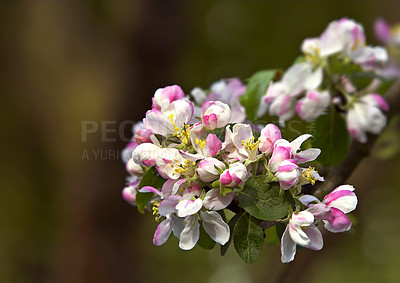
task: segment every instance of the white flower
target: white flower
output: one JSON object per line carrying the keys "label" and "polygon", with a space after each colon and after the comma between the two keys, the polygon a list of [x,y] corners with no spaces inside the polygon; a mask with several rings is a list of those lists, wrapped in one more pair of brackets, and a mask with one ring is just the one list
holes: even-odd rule
{"label": "white flower", "polygon": [[322,92],[314,91],[308,91],[306,96],[301,99],[297,102],[296,109],[297,113],[301,119],[308,121],[312,121],[322,114],[330,104],[330,94],[326,91]]}
{"label": "white flower", "polygon": [[348,130],[351,136],[356,140],[364,144],[367,140],[366,132],[375,134],[379,134],[383,129],[386,125],[386,117],[381,110],[388,111],[389,107],[385,100],[379,95],[375,94],[369,94],[362,97],[359,101],[355,102],[351,108],[348,111],[346,118]]}
{"label": "white flower", "polygon": [[190,101],[184,98],[172,102],[169,107],[162,111],[157,108],[147,111],[146,116],[143,120],[144,125],[155,134],[159,134],[164,136],[173,135],[177,132],[186,124],[190,121],[193,115],[194,107]]}
{"label": "white flower", "polygon": [[320,250],[323,246],[323,241],[321,233],[318,229],[314,224],[314,218],[313,214],[307,211],[302,211],[296,214],[293,214],[282,236],[281,243],[281,262],[286,263],[293,261],[296,253],[296,244],[300,246],[308,248],[314,250]]}

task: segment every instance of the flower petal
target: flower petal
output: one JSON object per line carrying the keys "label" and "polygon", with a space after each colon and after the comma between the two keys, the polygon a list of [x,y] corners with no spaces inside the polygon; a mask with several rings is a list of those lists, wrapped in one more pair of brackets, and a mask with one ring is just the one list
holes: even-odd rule
{"label": "flower petal", "polygon": [[200,216],[202,220],[202,224],[204,229],[214,241],[222,245],[226,244],[228,242],[230,235],[230,230],[228,224],[224,222],[221,216],[218,212],[212,211],[200,211]]}
{"label": "flower petal", "polygon": [[139,190],[138,191],[142,193],[146,193],[150,192],[158,195],[161,196],[161,192],[157,189],[153,187],[149,186],[144,186],[146,187],[143,187]]}
{"label": "flower petal", "polygon": [[323,245],[323,240],[322,235],[318,228],[313,224],[312,224],[303,231],[307,234],[307,235],[311,241],[311,244],[307,246],[306,247],[312,250],[318,250],[322,249]]}
{"label": "flower petal", "polygon": [[314,202],[319,203],[320,202],[315,196],[311,195],[304,195],[299,198],[299,199],[304,205],[308,206],[311,202]]}
{"label": "flower petal", "polygon": [[300,152],[295,155],[294,160],[299,164],[315,160],[320,154],[321,152],[321,150],[317,148],[311,148]]}
{"label": "flower petal", "polygon": [[169,219],[167,219],[163,221],[158,225],[154,235],[153,240],[154,245],[159,246],[164,244],[168,239],[171,233],[171,220]]}
{"label": "flower petal", "polygon": [[324,226],[327,230],[333,233],[336,233],[348,231],[351,227],[352,224],[350,220],[347,215],[340,210],[332,207],[332,215],[328,220],[324,220],[325,225]]}
{"label": "flower petal", "polygon": [[313,205],[312,205],[306,210],[309,212],[313,214],[315,219],[317,219],[326,220],[330,218],[332,214],[332,211],[330,207],[323,203],[318,203]]}
{"label": "flower petal", "polygon": [[160,215],[165,216],[168,214],[166,213],[175,213],[176,211],[176,206],[182,198],[181,196],[177,195],[172,195],[160,202],[159,207],[159,211]]}
{"label": "flower petal", "polygon": [[353,191],[354,187],[350,186],[346,185],[348,186],[341,186],[336,189],[329,194],[324,198],[323,203],[324,203],[329,206],[340,210],[344,212],[344,213],[348,213],[352,211],[356,208],[358,202],[357,197]]}
{"label": "flower petal", "polygon": [[301,147],[302,143],[309,138],[313,136],[309,134],[304,134],[298,137],[290,143],[291,145],[292,150],[293,154],[296,154],[297,150]]}
{"label": "flower petal", "polygon": [[180,238],[180,234],[181,234],[185,227],[184,219],[178,217],[173,214],[171,214],[172,226],[171,224],[172,230],[172,231],[175,237]]}
{"label": "flower petal", "polygon": [[195,200],[189,199],[185,200],[181,200],[176,206],[176,210],[178,210],[178,211],[177,215],[180,217],[184,217],[195,214],[196,213],[201,209],[202,205],[202,200],[199,198]]}
{"label": "flower petal", "polygon": [[281,259],[282,263],[287,263],[293,261],[296,253],[296,245],[294,241],[291,238],[289,234],[289,226],[286,226],[286,228],[282,236],[281,241]]}
{"label": "flower petal", "polygon": [[232,201],[234,196],[233,192],[229,193],[222,197],[220,194],[220,189],[212,189],[206,193],[205,197],[203,201],[203,205],[206,209],[211,210],[220,210],[226,208]]}
{"label": "flower petal", "polygon": [[184,250],[191,250],[196,244],[199,238],[199,227],[198,218],[196,215],[192,215],[185,218],[186,225],[180,235],[179,247]]}

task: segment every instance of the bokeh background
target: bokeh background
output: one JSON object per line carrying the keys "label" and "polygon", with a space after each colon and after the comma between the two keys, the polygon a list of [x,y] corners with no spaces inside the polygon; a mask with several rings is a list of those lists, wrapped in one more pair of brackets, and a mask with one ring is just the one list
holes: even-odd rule
{"label": "bokeh background", "polygon": [[[398,158],[398,148],[388,141],[398,136],[398,121],[393,122],[384,141],[376,146],[370,158],[362,163],[348,182],[355,185],[359,199],[354,228],[349,232],[336,235],[324,234],[325,246],[319,253],[303,249],[297,255],[294,264],[281,265],[279,247],[265,245],[261,257],[253,264],[247,266],[231,248],[225,257],[219,256],[219,250],[205,251],[198,247],[190,252],[180,251],[173,237],[162,247],[153,247],[152,238],[156,225],[151,215],[140,215],[135,208],[124,202],[120,196],[126,174],[119,156],[130,134],[129,121],[140,121],[151,105],[151,97],[157,88],[177,83],[188,93],[194,86],[209,87],[213,81],[236,76],[244,80],[257,70],[269,68],[287,68],[299,54],[299,47],[305,37],[318,36],[330,21],[346,16],[355,19],[364,25],[369,43],[376,44],[373,34],[373,21],[380,16],[391,22],[400,21],[400,1],[115,1],[0,1],[1,47],[0,53],[1,69],[1,186],[0,195],[1,227],[0,282],[20,283],[59,282],[63,283],[112,282],[294,282],[400,282],[400,227],[399,222],[400,184]],[[83,121],[93,121],[100,127],[84,141],[82,134]],[[114,139],[114,141],[103,141],[102,134]]]}

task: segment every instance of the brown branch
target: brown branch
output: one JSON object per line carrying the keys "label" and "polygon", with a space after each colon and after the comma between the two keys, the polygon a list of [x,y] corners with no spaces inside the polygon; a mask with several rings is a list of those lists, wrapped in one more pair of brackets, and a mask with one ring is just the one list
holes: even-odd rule
{"label": "brown branch", "polygon": [[[318,198],[322,198],[336,187],[345,183],[352,174],[363,159],[369,155],[379,136],[370,134],[369,133],[367,142],[363,144],[356,141],[353,141],[350,146],[348,155],[342,163],[329,169],[325,179],[327,180],[319,186],[314,194]],[[390,110],[388,114],[388,124],[394,115],[400,112],[400,79],[396,81],[396,82],[387,93],[385,97],[390,107]]]}

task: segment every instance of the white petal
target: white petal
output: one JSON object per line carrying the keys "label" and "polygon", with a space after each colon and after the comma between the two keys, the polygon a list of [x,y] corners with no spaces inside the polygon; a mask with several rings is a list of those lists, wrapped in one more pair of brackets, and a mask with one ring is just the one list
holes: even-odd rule
{"label": "white petal", "polygon": [[298,137],[290,143],[292,150],[293,154],[295,154],[300,147],[303,142],[309,138],[313,136],[309,134],[304,134]]}
{"label": "white petal", "polygon": [[172,230],[172,231],[175,237],[180,238],[180,234],[181,234],[185,227],[184,219],[182,218],[178,218],[177,216],[173,215],[171,215],[172,225],[171,224]]}
{"label": "white petal", "polygon": [[177,213],[179,217],[184,217],[195,214],[196,213],[202,208],[202,200],[199,198],[195,200],[188,199],[190,200],[181,200],[176,206],[177,211],[178,209],[178,213]]}
{"label": "white petal", "polygon": [[298,164],[304,163],[315,160],[320,154],[321,152],[321,150],[317,148],[311,148],[306,150],[297,153],[294,159]]}
{"label": "white petal", "polygon": [[203,201],[203,205],[206,209],[211,210],[220,210],[226,208],[231,202],[233,198],[234,197],[233,192],[226,194],[223,198],[220,194],[220,189],[213,189],[209,191],[208,191]]}
{"label": "white petal", "polygon": [[293,261],[296,253],[296,245],[291,238],[288,231],[289,227],[290,226],[287,226],[282,236],[281,241],[281,259],[282,263],[287,263]]}
{"label": "white petal", "polygon": [[305,229],[304,231],[310,239],[311,240],[311,244],[307,246],[306,247],[313,250],[318,250],[322,249],[323,245],[323,240],[322,235],[318,228],[313,224]]}
{"label": "white petal", "polygon": [[311,241],[305,233],[300,226],[294,224],[292,220],[291,220],[288,225],[289,227],[289,233],[292,240],[297,244],[301,246],[307,246],[311,244]]}
{"label": "white petal", "polygon": [[348,213],[352,211],[356,208],[358,201],[356,196],[354,195],[352,196],[348,196],[342,197],[330,203],[329,206],[336,208],[344,212],[344,213]]}
{"label": "white petal", "polygon": [[314,202],[319,203],[320,202],[315,196],[311,195],[304,195],[299,198],[299,199],[304,205],[308,206],[311,202]]}
{"label": "white petal", "polygon": [[230,235],[230,230],[228,224],[225,223],[222,218],[220,214],[214,211],[200,211],[200,216],[202,220],[203,227],[204,229],[214,241],[222,245],[223,245],[228,242]]}
{"label": "white petal", "polygon": [[317,88],[322,82],[323,77],[323,73],[322,68],[318,68],[317,70],[310,75],[307,79],[305,83],[305,88],[309,90],[313,90]]}
{"label": "white petal", "polygon": [[184,250],[191,250],[196,244],[199,238],[199,227],[198,218],[195,214],[194,216],[189,216],[185,218],[186,225],[181,234],[180,235],[179,247]]}
{"label": "white petal", "polygon": [[159,211],[160,215],[165,216],[168,214],[166,213],[174,213],[176,212],[176,208],[175,208],[178,203],[182,198],[181,196],[177,195],[172,195],[160,202],[159,207]]}

